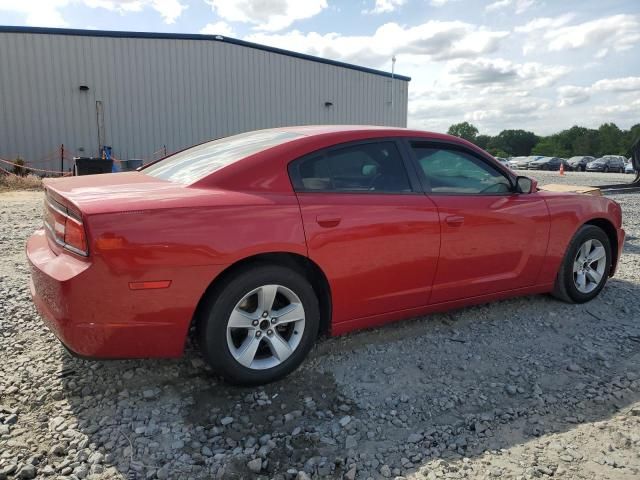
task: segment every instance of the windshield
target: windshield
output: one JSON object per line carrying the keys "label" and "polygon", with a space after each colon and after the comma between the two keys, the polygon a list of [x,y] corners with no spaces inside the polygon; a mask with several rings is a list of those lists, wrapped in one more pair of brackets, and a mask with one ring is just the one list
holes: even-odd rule
{"label": "windshield", "polygon": [[159,161],[143,169],[142,172],[148,175],[165,180],[185,184],[190,184],[203,178],[216,170],[263,150],[286,142],[302,136],[297,133],[275,130],[262,130],[223,138],[208,142],[177,153]]}

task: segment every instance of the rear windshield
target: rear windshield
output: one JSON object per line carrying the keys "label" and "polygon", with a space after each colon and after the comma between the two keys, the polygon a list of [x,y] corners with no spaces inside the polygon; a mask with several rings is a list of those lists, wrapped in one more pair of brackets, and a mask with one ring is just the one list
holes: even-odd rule
{"label": "rear windshield", "polygon": [[181,151],[143,169],[143,173],[158,178],[184,184],[191,184],[203,178],[209,174],[219,169],[267,148],[273,147],[290,140],[301,137],[298,133],[274,130],[265,130],[261,131],[250,132],[215,140]]}

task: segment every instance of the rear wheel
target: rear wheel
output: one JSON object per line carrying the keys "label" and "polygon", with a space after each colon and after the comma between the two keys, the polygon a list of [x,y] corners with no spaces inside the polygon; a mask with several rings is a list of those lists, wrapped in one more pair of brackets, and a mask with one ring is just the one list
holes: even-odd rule
{"label": "rear wheel", "polygon": [[612,256],[610,242],[605,232],[598,227],[591,225],[584,225],[576,234],[570,243],[559,271],[553,293],[558,298],[570,303],[583,303],[591,300],[598,295],[606,283],[610,269]]}
{"label": "rear wheel", "polygon": [[214,371],[231,383],[246,385],[265,384],[281,378],[297,368],[311,349],[317,336],[319,324],[319,313],[318,300],[312,287],[305,277],[293,270],[275,265],[259,265],[238,272],[227,282],[223,289],[207,298],[199,317],[197,327],[198,340],[204,357]]}

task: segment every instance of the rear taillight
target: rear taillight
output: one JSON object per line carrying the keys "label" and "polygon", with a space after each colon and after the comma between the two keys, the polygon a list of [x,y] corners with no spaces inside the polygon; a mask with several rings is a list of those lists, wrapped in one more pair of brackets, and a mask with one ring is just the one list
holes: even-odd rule
{"label": "rear taillight", "polygon": [[44,224],[47,230],[52,239],[59,245],[68,250],[79,255],[88,256],[88,248],[86,236],[83,224],[78,215],[52,199],[46,197],[45,202]]}

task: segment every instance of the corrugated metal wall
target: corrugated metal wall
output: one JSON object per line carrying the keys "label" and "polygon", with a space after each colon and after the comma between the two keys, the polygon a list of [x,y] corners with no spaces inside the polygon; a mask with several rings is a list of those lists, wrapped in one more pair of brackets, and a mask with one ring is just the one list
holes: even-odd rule
{"label": "corrugated metal wall", "polygon": [[[98,149],[98,120],[96,101],[103,102],[105,144],[111,145],[117,158],[150,159],[153,152],[165,146],[170,152],[210,139],[250,130],[277,126],[311,124],[365,124],[406,126],[408,82],[370,73],[219,41],[148,38],[127,38],[29,33],[0,32],[0,157],[12,159],[19,155],[31,164],[59,170],[60,162],[56,153],[61,143],[73,155],[94,156]],[[80,85],[88,85],[89,91],[80,91]],[[393,84],[394,105],[390,103]]]}

